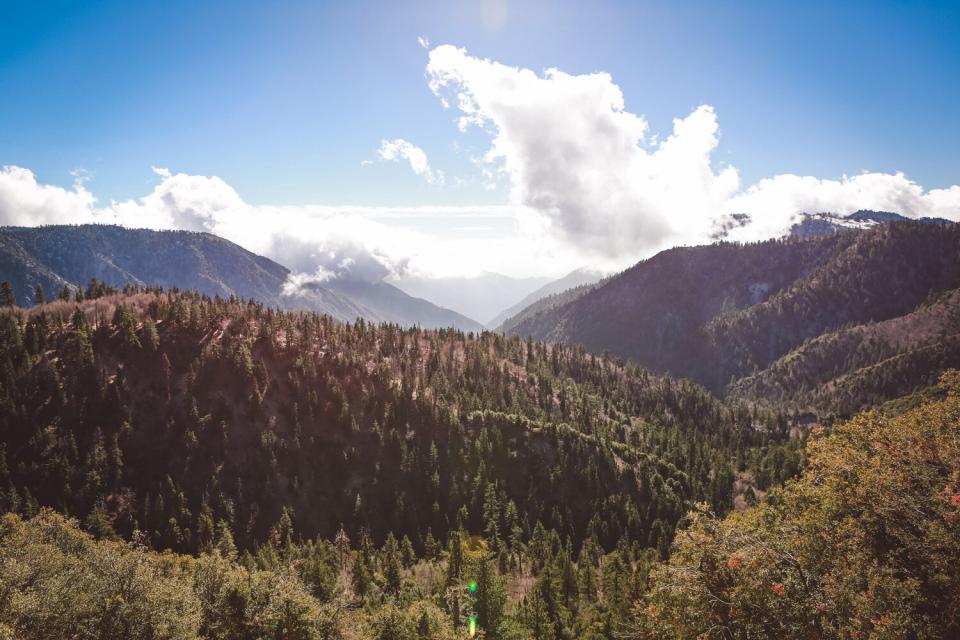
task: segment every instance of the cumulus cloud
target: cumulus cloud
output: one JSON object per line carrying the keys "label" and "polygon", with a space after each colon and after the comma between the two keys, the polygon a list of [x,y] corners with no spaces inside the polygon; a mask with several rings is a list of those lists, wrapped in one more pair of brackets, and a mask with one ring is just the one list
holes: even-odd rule
{"label": "cumulus cloud", "polygon": [[674,122],[673,134],[658,144],[649,141],[646,119],[625,109],[623,93],[606,72],[574,76],[552,68],[542,74],[470,56],[464,49],[444,45],[430,51],[427,72],[431,89],[459,110],[458,124],[462,130],[470,126],[489,127],[494,138],[484,160],[498,169],[509,181],[512,202],[540,211],[566,239],[606,255],[634,255],[679,236],[705,233],[705,217],[739,189],[739,180],[735,169],[712,170],[709,156],[717,144],[718,125],[714,110],[705,106]]}
{"label": "cumulus cloud", "polygon": [[215,233],[222,222],[234,216],[243,216],[248,210],[248,206],[234,189],[220,178],[191,175],[180,173],[174,174],[165,168],[152,167],[153,172],[162,179],[151,193],[140,199],[116,202],[99,212],[101,217],[111,218],[117,223],[126,226],[159,229],[178,229],[211,232]]}
{"label": "cumulus cloud", "polygon": [[429,85],[445,107],[456,109],[460,130],[475,126],[490,132],[491,145],[482,160],[488,168],[508,181],[511,201],[539,213],[554,232],[578,247],[592,251],[597,259],[628,262],[673,244],[707,241],[725,215],[748,212],[753,222],[736,230],[740,239],[758,239],[783,233],[801,211],[833,211],[845,214],[864,207],[879,207],[911,215],[936,215],[960,219],[957,197],[960,187],[929,192],[900,174],[866,174],[833,180],[787,175],[776,176],[743,189],[736,168],[716,165],[712,157],[719,141],[718,117],[711,105],[701,105],[685,116],[674,120],[672,134],[661,140],[651,133],[644,117],[626,110],[623,94],[608,73],[572,75],[550,68],[542,74],[469,55],[464,49],[445,44],[430,51],[426,69]]}
{"label": "cumulus cloud", "polygon": [[94,221],[92,210],[97,200],[84,186],[86,175],[76,176],[72,188],[66,189],[58,186],[39,184],[33,172],[25,168],[14,166],[5,166],[0,169],[0,225],[29,226],[49,224],[74,224]]}
{"label": "cumulus cloud", "polygon": [[953,220],[960,220],[960,186],[928,191],[899,172],[895,174],[864,173],[835,180],[785,174],[762,180],[730,199],[726,206],[729,211],[751,213],[752,224],[733,231],[730,235],[731,239],[754,240],[779,235],[795,221],[800,212],[828,212],[847,215],[861,209],[867,209],[896,212],[909,217],[942,217]]}
{"label": "cumulus cloud", "polygon": [[377,153],[380,159],[388,161],[406,160],[415,174],[424,178],[431,184],[443,184],[445,180],[444,172],[431,169],[426,153],[421,148],[403,139],[398,138],[394,140],[382,140],[381,145]]}

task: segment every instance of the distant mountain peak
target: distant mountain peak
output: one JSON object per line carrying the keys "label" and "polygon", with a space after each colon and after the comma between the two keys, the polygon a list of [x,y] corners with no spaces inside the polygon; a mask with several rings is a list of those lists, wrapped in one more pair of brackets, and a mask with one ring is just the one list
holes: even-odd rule
{"label": "distant mountain peak", "polygon": [[947,224],[951,221],[941,218],[931,218],[927,217],[911,218],[895,212],[862,209],[848,215],[844,215],[831,212],[802,213],[799,221],[794,224],[787,235],[796,238],[818,237],[844,231],[869,229],[878,225],[911,220],[916,220],[920,222],[936,224]]}

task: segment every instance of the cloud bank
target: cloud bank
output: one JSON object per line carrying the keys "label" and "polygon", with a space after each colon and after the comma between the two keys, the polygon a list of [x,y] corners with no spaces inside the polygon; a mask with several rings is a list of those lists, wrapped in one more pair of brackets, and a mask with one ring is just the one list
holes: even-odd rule
{"label": "cloud bank", "polygon": [[[233,187],[219,177],[191,175],[153,167],[158,183],[143,197],[101,205],[80,180],[68,188],[40,183],[29,169],[12,166],[0,167],[0,225],[26,226],[91,223],[114,224],[132,228],[177,229],[213,233],[285,265],[292,270],[291,288],[336,279],[376,282],[385,278],[467,276],[494,270],[520,275],[528,273],[561,272],[576,258],[567,248],[550,241],[534,246],[538,230],[520,225],[521,212],[510,206],[443,207],[281,206],[248,204]],[[477,234],[478,225],[494,230],[495,241]],[[410,226],[425,227],[436,226],[436,232],[410,230]]]}
{"label": "cloud bank", "polygon": [[706,241],[724,214],[749,213],[754,222],[735,231],[737,240],[764,239],[785,232],[801,211],[830,211],[846,215],[864,207],[891,210],[910,216],[936,215],[960,220],[960,187],[927,191],[901,174],[868,173],[832,180],[792,175],[778,175],[744,188],[735,167],[717,165],[712,157],[719,141],[719,124],[714,108],[705,104],[673,122],[673,131],[662,140],[651,134],[646,119],[625,109],[623,93],[608,73],[572,75],[550,68],[542,74],[471,56],[462,48],[442,44],[430,51],[426,71],[430,87],[446,107],[457,110],[460,130],[475,126],[490,132],[491,145],[482,160],[508,182],[511,202],[538,212],[556,234],[603,260],[631,260],[671,245]]}
{"label": "cloud bank", "polygon": [[75,224],[93,221],[93,206],[96,200],[94,196],[86,190],[82,179],[75,179],[72,189],[40,184],[30,169],[13,166],[0,167],[0,224],[15,226],[32,226],[48,224],[66,223]]}
{"label": "cloud bank", "polygon": [[[706,104],[675,120],[666,137],[655,136],[643,116],[627,110],[622,92],[608,73],[571,75],[552,68],[542,74],[469,55],[464,49],[443,45],[430,50],[426,70],[429,87],[455,115],[461,130],[476,127],[489,134],[490,145],[479,162],[482,171],[507,185],[508,203],[497,206],[425,207],[380,207],[278,206],[247,203],[233,187],[219,177],[191,175],[154,167],[157,184],[144,197],[101,204],[90,190],[86,174],[77,172],[70,187],[41,184],[29,169],[14,166],[0,167],[0,224],[25,226],[95,222],[156,229],[182,229],[215,233],[292,269],[291,287],[337,278],[376,281],[382,278],[468,276],[490,271],[516,275],[561,275],[586,263],[605,270],[619,269],[670,245],[708,242],[718,228],[728,228],[731,240],[757,240],[784,234],[800,212],[850,213],[862,208],[893,211],[912,217],[937,216],[960,221],[960,186],[929,190],[902,174],[864,173],[832,179],[780,174],[744,187],[736,169],[713,160],[721,132],[715,109]],[[431,166],[425,152],[407,140],[384,138],[377,153],[380,160],[408,163],[415,174],[438,186],[444,185],[444,172]],[[749,225],[730,224],[735,214],[749,214]]]}

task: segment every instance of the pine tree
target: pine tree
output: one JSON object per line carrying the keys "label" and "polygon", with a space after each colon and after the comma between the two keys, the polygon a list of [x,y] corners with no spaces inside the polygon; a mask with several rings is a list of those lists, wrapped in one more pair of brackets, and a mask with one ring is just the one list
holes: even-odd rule
{"label": "pine tree", "polygon": [[404,568],[411,568],[416,561],[416,555],[411,541],[408,535],[404,534],[400,544],[401,555]]}
{"label": "pine tree", "polygon": [[448,546],[448,556],[447,577],[446,582],[448,586],[457,584],[462,576],[464,560],[463,550],[459,531],[453,531],[450,535]]}
{"label": "pine tree", "polygon": [[337,550],[340,569],[342,570],[346,568],[346,563],[350,553],[350,540],[346,532],[341,524],[334,541]]}
{"label": "pine tree", "polygon": [[477,585],[474,600],[474,608],[476,612],[478,625],[485,633],[485,638],[498,639],[506,601],[506,592],[501,578],[495,574],[492,556],[479,560],[477,575]]}
{"label": "pine tree", "polygon": [[386,590],[395,596],[399,595],[402,585],[402,569],[399,546],[395,537],[391,531],[388,535],[382,551],[383,561],[383,568]]}
{"label": "pine tree", "polygon": [[525,599],[523,609],[523,618],[525,625],[529,630],[533,640],[555,640],[556,636],[554,626],[550,618],[548,609],[539,589],[534,588]]}
{"label": "pine tree", "polygon": [[3,281],[0,285],[0,307],[12,307],[16,305],[16,297],[9,281]]}

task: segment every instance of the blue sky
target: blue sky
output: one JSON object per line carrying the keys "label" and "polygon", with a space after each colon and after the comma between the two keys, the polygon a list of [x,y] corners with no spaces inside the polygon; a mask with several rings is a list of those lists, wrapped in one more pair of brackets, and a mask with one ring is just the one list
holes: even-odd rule
{"label": "blue sky", "polygon": [[441,278],[493,271],[515,276],[557,277],[582,266],[616,270],[670,246],[708,242],[733,213],[747,213],[751,222],[729,232],[729,239],[749,241],[782,235],[805,210],[849,214],[860,207],[960,219],[960,2],[549,2],[502,0],[427,2],[119,2],[0,2],[0,225],[94,222],[210,231],[277,260],[304,278]]}
{"label": "blue sky", "polygon": [[[94,176],[88,185],[101,201],[139,196],[155,181],[150,165],[223,178],[249,202],[384,205],[388,206],[486,204],[505,201],[506,188],[485,189],[469,156],[483,153],[489,142],[479,131],[460,133],[423,78],[428,53],[416,38],[465,47],[472,55],[540,71],[552,66],[572,74],[607,71],[623,92],[627,110],[647,116],[652,132],[669,133],[672,120],[707,102],[717,110],[722,138],[713,162],[735,164],[745,184],[779,172],[835,178],[845,173],[902,171],[929,189],[958,183],[960,155],[960,2],[780,3],[559,3],[507,1],[502,25],[484,23],[482,3],[149,2],[4,2],[0,33],[0,164],[29,167],[43,183],[70,184],[70,169],[84,168]],[[360,164],[374,158],[381,139],[401,137],[423,147],[433,166],[468,180],[460,186],[430,186],[396,163]]]}

